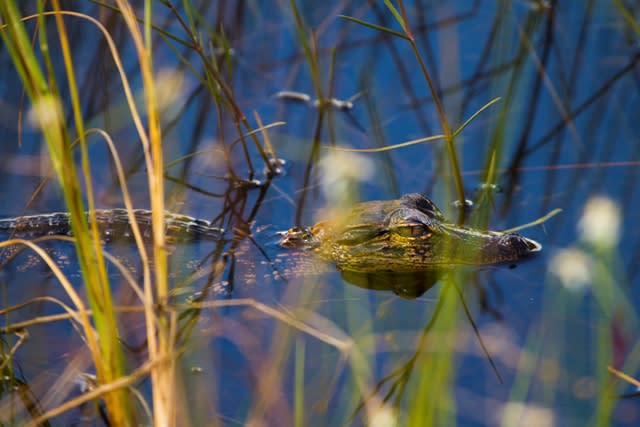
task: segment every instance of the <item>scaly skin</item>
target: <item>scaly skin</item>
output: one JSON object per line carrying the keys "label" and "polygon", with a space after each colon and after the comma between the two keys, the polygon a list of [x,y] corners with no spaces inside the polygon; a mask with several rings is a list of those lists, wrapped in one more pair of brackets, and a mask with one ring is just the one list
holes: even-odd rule
{"label": "scaly skin", "polygon": [[[71,236],[70,215],[65,212],[56,212],[54,213],[31,215],[12,218],[0,219],[0,233],[6,238],[11,237],[15,238],[32,239],[45,236]],[[222,236],[223,230],[213,226],[207,221],[183,215],[166,212],[165,217],[166,236],[169,242],[186,242],[196,240],[219,240]],[[132,240],[131,224],[126,209],[103,209],[95,211],[97,221],[103,242]],[[133,213],[143,238],[148,240],[152,239],[151,224],[151,211],[142,209],[134,209]]]}

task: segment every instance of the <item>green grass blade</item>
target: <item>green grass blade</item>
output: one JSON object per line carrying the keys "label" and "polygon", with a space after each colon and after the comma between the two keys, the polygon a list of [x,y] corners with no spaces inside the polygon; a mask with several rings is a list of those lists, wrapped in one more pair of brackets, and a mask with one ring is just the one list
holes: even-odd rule
{"label": "green grass blade", "polygon": [[408,33],[405,21],[404,20],[398,11],[390,0],[384,0],[384,2],[389,11],[391,12],[396,20],[403,29],[404,33]]}
{"label": "green grass blade", "polygon": [[613,0],[613,3],[620,13],[625,21],[629,26],[636,34],[640,34],[640,26],[637,21],[634,17],[632,13],[627,9],[624,3],[620,0]]}
{"label": "green grass blade", "polygon": [[419,144],[426,142],[430,142],[439,140],[444,139],[445,135],[436,135],[408,141],[388,146],[378,148],[364,149],[358,149],[338,146],[334,147],[325,147],[336,151],[349,152],[376,153],[390,151],[397,149],[411,146]]}
{"label": "green grass blade", "polygon": [[322,89],[322,84],[317,56],[309,43],[309,38],[306,31],[306,26],[298,8],[295,0],[290,0],[291,9],[293,13],[300,44],[302,45],[305,57],[309,66],[312,80],[318,99],[323,101],[324,97]]}
{"label": "green grass blade", "polygon": [[557,208],[547,214],[531,222],[503,231],[503,233],[514,233],[527,228],[530,228],[534,226],[542,224],[551,218],[557,215],[562,212],[563,209]]}
{"label": "green grass blade", "polygon": [[[112,382],[123,374],[116,322],[108,320],[114,316],[107,301],[110,291],[104,275],[100,274],[98,264],[100,253],[89,233],[81,191],[68,131],[64,120],[62,103],[58,91],[45,31],[41,31],[39,44],[44,67],[48,74],[46,78],[38,56],[30,41],[15,1],[2,1],[0,5],[0,14],[7,25],[0,30],[3,41],[23,82],[34,109],[50,155],[51,161],[63,191],[66,204],[72,218],[71,225],[75,239],[76,252],[100,339],[96,335],[86,313],[82,313],[84,335],[91,353],[100,381],[104,383]],[[54,1],[53,6],[58,24],[58,32],[65,61],[77,126],[82,130],[82,119],[78,118],[79,106],[66,35],[61,19],[59,2]],[[127,421],[125,396],[121,391],[104,396],[110,416],[114,422],[122,424]],[[40,1],[38,5],[38,23],[44,28],[44,2]]]}
{"label": "green grass blade", "polygon": [[379,31],[384,32],[389,34],[406,40],[411,40],[405,34],[391,29],[386,27],[361,20],[357,18],[345,15],[339,15],[337,16],[346,20],[351,21],[360,25]]}
{"label": "green grass blade", "polygon": [[474,119],[491,106],[496,103],[502,98],[498,97],[497,97],[490,101],[482,107],[475,113],[470,117],[460,126],[454,131],[453,136],[454,137],[460,134]]}
{"label": "green grass blade", "polygon": [[304,394],[305,372],[304,368],[305,360],[305,344],[303,338],[298,338],[295,342],[295,366],[294,371],[295,375],[294,386],[294,424],[296,427],[300,427],[304,425]]}

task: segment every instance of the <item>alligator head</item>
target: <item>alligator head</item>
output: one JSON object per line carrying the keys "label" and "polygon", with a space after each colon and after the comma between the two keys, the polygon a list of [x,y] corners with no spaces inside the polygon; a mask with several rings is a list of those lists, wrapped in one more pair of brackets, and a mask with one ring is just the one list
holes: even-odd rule
{"label": "alligator head", "polygon": [[284,233],[279,245],[286,247],[303,248],[314,252],[324,259],[334,261],[340,270],[359,272],[393,272],[400,273],[443,269],[464,265],[486,265],[517,260],[527,255],[541,250],[541,244],[517,234],[478,230],[459,226],[447,221],[432,200],[418,194],[408,194],[397,200],[365,202],[355,205],[350,214],[337,221],[321,222],[309,228],[295,227]]}

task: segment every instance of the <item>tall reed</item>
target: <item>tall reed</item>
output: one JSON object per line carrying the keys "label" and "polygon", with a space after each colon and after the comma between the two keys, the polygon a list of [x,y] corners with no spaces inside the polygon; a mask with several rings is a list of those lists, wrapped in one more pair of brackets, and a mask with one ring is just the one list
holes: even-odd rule
{"label": "tall reed", "polygon": [[[71,137],[63,116],[62,97],[58,90],[57,77],[53,72],[45,30],[43,10],[44,2],[39,1],[40,50],[45,66],[41,65],[27,35],[26,29],[14,0],[8,0],[0,4],[0,15],[5,23],[0,34],[22,80],[33,107],[34,119],[39,126],[45,138],[53,167],[64,194],[66,204],[71,216],[77,254],[94,320],[95,330],[84,310],[79,307],[83,321],[83,331],[93,358],[99,380],[103,383],[109,383],[124,375],[122,350],[119,342],[117,321],[115,316],[109,282],[107,278],[104,259],[97,235],[97,224],[93,216],[87,224],[82,191],[71,149]],[[53,1],[60,44],[64,58],[77,132],[80,138],[83,171],[89,204],[93,207],[90,165],[88,161],[82,116],[69,53],[69,47],[58,1]],[[122,425],[132,422],[127,396],[123,389],[108,393],[105,398],[113,421]]]}

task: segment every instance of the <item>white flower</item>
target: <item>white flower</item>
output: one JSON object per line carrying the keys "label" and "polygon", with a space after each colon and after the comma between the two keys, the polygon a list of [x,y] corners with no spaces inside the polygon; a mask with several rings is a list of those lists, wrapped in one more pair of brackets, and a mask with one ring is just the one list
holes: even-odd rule
{"label": "white flower", "polygon": [[551,427],[556,425],[555,421],[554,412],[549,408],[535,404],[516,402],[510,402],[505,404],[502,410],[502,425],[528,427]]}
{"label": "white flower", "polygon": [[163,111],[167,110],[180,101],[184,94],[185,84],[184,73],[167,68],[164,68],[159,70],[155,78],[156,100],[158,110]]}
{"label": "white flower", "polygon": [[59,126],[63,122],[62,118],[63,116],[59,102],[54,96],[49,95],[41,97],[34,105],[32,109],[28,112],[28,121],[34,126],[42,130],[44,130]]}
{"label": "white flower", "polygon": [[578,224],[578,230],[584,240],[596,246],[602,246],[606,248],[612,248],[619,242],[620,236],[621,215],[619,207],[610,199],[602,196],[596,196],[588,200],[585,206],[583,214]]}
{"label": "white flower", "polygon": [[359,154],[347,152],[331,152],[320,160],[320,166],[322,179],[321,183],[322,189],[329,204],[338,204],[346,200],[353,200],[354,194],[351,194],[354,189],[353,185],[371,178],[374,171],[374,164],[370,159]]}
{"label": "white flower", "polygon": [[393,427],[398,425],[397,416],[393,410],[389,408],[384,408],[373,414],[370,414],[370,421],[369,425],[373,427]]}
{"label": "white flower", "polygon": [[577,291],[585,288],[591,280],[592,274],[591,267],[592,261],[587,254],[580,250],[573,248],[559,250],[551,260],[549,264],[549,271],[558,278],[563,285],[569,290]]}
{"label": "white flower", "polygon": [[398,426],[398,412],[391,405],[385,404],[377,398],[372,398],[366,405],[369,421],[368,425],[372,427],[393,427]]}

